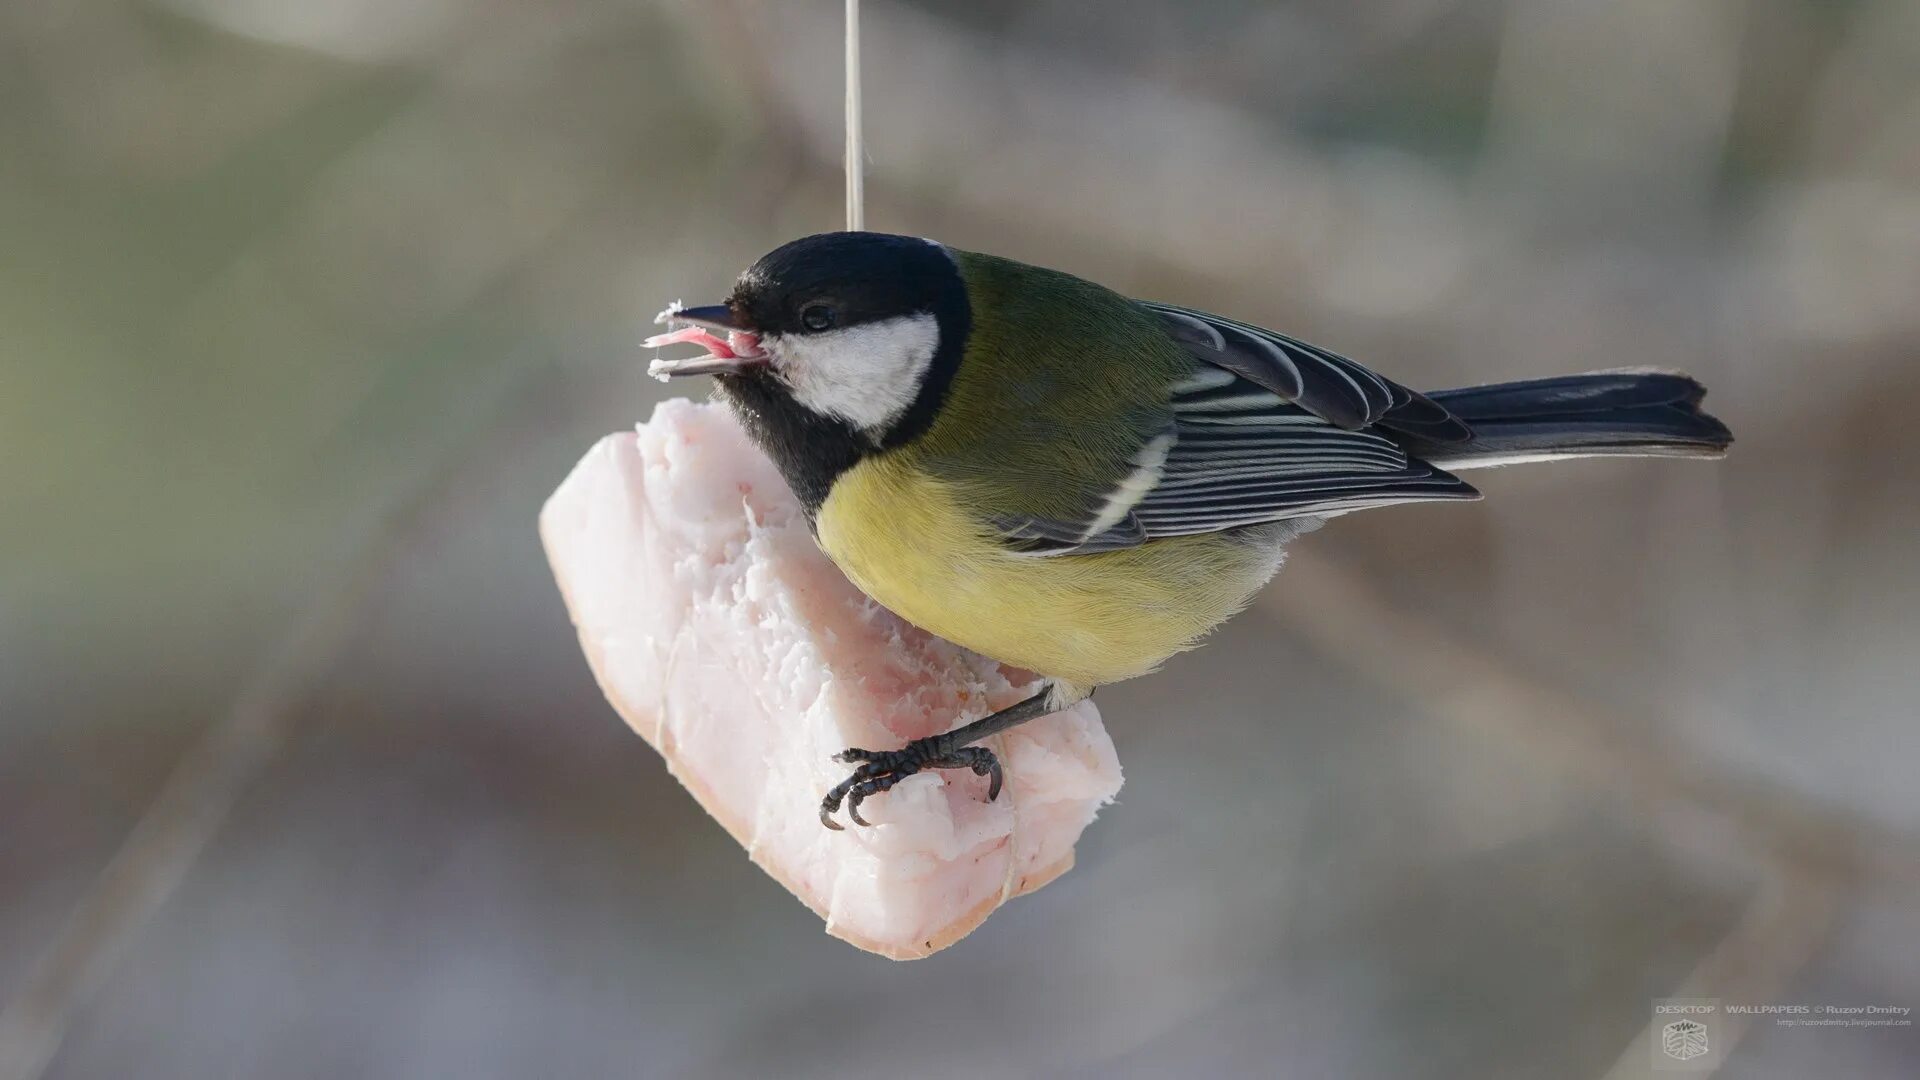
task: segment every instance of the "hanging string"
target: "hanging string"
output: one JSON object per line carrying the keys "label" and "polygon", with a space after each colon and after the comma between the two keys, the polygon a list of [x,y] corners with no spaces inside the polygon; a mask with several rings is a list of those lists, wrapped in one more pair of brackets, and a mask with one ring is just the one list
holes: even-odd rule
{"label": "hanging string", "polygon": [[849,231],[861,231],[864,227],[863,152],[859,11],[859,0],[845,0],[845,134],[846,226]]}

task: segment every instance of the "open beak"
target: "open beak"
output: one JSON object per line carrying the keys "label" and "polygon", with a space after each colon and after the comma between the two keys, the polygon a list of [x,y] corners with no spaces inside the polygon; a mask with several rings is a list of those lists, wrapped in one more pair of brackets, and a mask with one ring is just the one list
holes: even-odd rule
{"label": "open beak", "polygon": [[681,309],[664,313],[669,321],[693,325],[724,334],[742,329],[730,307],[723,304]]}
{"label": "open beak", "polygon": [[656,318],[656,323],[683,324],[682,328],[648,338],[642,343],[642,347],[657,348],[674,344],[697,344],[707,349],[707,355],[677,359],[654,359],[648,373],[663,380],[679,376],[738,374],[767,365],[770,361],[756,334],[743,328],[735,314],[725,304],[692,308],[670,307]]}

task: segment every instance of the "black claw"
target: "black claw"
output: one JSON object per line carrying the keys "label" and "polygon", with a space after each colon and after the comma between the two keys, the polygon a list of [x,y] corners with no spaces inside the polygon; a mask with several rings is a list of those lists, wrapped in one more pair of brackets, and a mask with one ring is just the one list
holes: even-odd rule
{"label": "black claw", "polygon": [[861,774],[867,767],[863,767],[836,786],[823,798],[820,810],[820,817],[823,825],[834,831],[842,831],[843,827],[831,819],[832,815],[837,812],[848,795],[864,778]]}
{"label": "black claw", "polygon": [[1054,684],[1049,684],[1028,699],[940,735],[914,740],[901,749],[890,751],[844,750],[834,758],[844,763],[861,763],[850,776],[830,791],[821,805],[821,819],[826,828],[841,829],[830,818],[850,796],[849,817],[861,825],[868,824],[858,813],[858,807],[867,797],[890,790],[897,782],[925,769],[969,769],[990,779],[987,801],[996,800],[1005,782],[1002,767],[992,751],[974,743],[1058,708]]}
{"label": "black claw", "polygon": [[844,828],[832,819],[844,803],[850,820],[864,827],[872,826],[858,811],[863,802],[874,795],[884,793],[906,778],[926,769],[968,769],[976,774],[990,778],[988,801],[996,800],[1003,786],[1003,770],[994,752],[983,747],[938,748],[923,740],[894,751],[872,751],[849,749],[835,756],[837,761],[861,763],[848,777],[830,791],[822,801],[820,815],[823,825],[838,832]]}
{"label": "black claw", "polygon": [[866,792],[859,790],[855,790],[848,801],[847,810],[849,819],[863,827],[871,827],[871,823],[862,817],[857,810],[866,797]]}

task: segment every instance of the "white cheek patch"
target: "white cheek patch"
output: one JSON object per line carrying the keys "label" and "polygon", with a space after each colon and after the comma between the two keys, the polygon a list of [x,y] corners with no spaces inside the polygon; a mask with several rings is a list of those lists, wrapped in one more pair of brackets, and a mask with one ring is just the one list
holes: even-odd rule
{"label": "white cheek patch", "polygon": [[815,412],[835,416],[872,435],[884,432],[915,400],[939,345],[939,326],[933,313],[921,313],[817,333],[769,336],[762,343],[776,359],[776,367],[790,386],[795,400]]}

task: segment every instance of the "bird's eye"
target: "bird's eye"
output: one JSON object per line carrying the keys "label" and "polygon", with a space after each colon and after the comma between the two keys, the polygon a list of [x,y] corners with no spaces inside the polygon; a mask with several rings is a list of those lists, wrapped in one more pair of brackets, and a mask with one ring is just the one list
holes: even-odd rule
{"label": "bird's eye", "polygon": [[825,331],[834,325],[835,317],[833,310],[825,304],[813,304],[804,308],[801,313],[801,323],[808,331]]}

